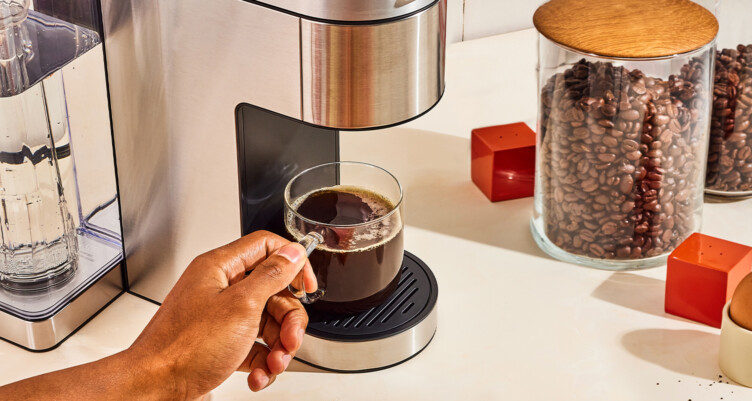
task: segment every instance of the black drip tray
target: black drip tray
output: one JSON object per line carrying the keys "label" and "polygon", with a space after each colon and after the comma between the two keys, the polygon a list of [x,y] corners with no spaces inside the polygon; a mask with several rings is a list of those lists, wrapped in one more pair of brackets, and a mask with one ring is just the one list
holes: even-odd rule
{"label": "black drip tray", "polygon": [[368,341],[389,337],[410,329],[425,319],[435,306],[438,294],[438,287],[434,275],[420,259],[406,251],[403,261],[403,265],[398,286],[394,293],[381,305],[362,312],[351,314],[339,314],[329,313],[308,309],[309,319],[307,334],[326,339],[341,341]]}

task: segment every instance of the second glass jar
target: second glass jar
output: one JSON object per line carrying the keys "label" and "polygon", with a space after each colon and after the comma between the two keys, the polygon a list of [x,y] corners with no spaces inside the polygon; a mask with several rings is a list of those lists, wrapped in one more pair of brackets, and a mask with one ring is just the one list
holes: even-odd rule
{"label": "second glass jar", "polygon": [[713,107],[711,125],[706,188],[708,194],[725,198],[744,198],[752,196],[752,26],[745,23],[745,18],[752,13],[752,1],[726,1],[716,4],[716,14],[721,22],[717,45],[713,94]]}

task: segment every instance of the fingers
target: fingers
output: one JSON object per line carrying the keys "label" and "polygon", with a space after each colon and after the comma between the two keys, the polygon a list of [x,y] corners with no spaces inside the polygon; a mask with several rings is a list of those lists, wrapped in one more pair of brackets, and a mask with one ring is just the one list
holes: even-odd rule
{"label": "fingers", "polygon": [[267,357],[267,367],[272,374],[281,374],[287,367],[292,359],[292,355],[284,347],[280,341],[280,325],[266,312],[263,313],[259,336],[271,349]]}
{"label": "fingers", "polygon": [[274,382],[277,376],[270,372],[266,362],[269,353],[269,349],[260,343],[255,343],[246,359],[238,370],[250,373],[247,380],[249,388],[255,392],[259,391],[267,387]]}
{"label": "fingers", "polygon": [[[222,289],[240,282],[246,277],[246,273],[253,270],[263,262],[280,250],[283,246],[291,242],[275,234],[265,231],[257,231],[241,238],[231,243],[201,255],[194,261],[186,272],[195,278],[197,274],[205,278],[207,274],[206,266],[218,268],[221,272],[220,277],[216,277],[218,285]],[[306,266],[305,270],[299,274],[293,283],[299,288],[301,280],[305,280],[306,289],[310,292],[316,291],[318,287],[316,278],[309,261],[305,259]]]}
{"label": "fingers", "polygon": [[245,272],[251,270],[283,246],[289,243],[289,241],[275,234],[265,231],[257,231],[241,238],[231,243],[211,251],[201,256],[203,258],[209,259],[213,265],[220,267],[228,281],[228,285],[234,284],[245,278]]}
{"label": "fingers", "polygon": [[259,335],[272,349],[267,358],[267,365],[271,373],[280,374],[286,370],[289,364],[302,344],[304,334],[308,321],[308,316],[300,302],[290,295],[287,291],[283,290],[278,294],[270,298],[267,304],[266,310],[262,316]]}
{"label": "fingers", "polygon": [[[309,260],[306,260],[303,270],[295,277],[291,283],[292,286],[297,289],[305,288],[306,292],[312,293],[318,290],[318,284],[316,276],[313,270]],[[302,281],[305,281],[305,287],[301,287]]]}
{"label": "fingers", "polygon": [[288,367],[293,357],[291,353],[284,348],[280,341],[277,341],[272,347],[266,359],[267,366],[270,372],[275,375],[282,374]]}
{"label": "fingers", "polygon": [[312,266],[309,260],[306,260],[306,264],[305,264],[303,272],[303,276],[305,281],[306,288],[309,292],[313,292],[318,290],[318,281],[316,275],[313,270]]}
{"label": "fingers", "polygon": [[[282,373],[286,370],[300,345],[301,340],[299,337],[298,328],[295,322],[305,321],[305,319],[287,318],[288,323],[285,332],[286,341],[282,342],[280,337],[281,327],[279,323],[267,311],[262,316],[260,327],[259,336],[271,349],[266,359],[268,370],[273,374],[277,375]],[[271,299],[271,303],[285,302],[294,303],[294,300],[279,300]],[[286,347],[284,343],[288,344]]]}
{"label": "fingers", "polygon": [[305,249],[300,245],[293,242],[282,247],[276,252],[264,261],[258,264],[249,276],[230,288],[230,290],[242,292],[245,296],[250,297],[255,300],[258,304],[265,304],[269,298],[287,287],[301,270],[305,264],[306,258]]}
{"label": "fingers", "polygon": [[293,357],[297,351],[301,346],[308,321],[308,315],[300,302],[285,291],[275,295],[268,300],[267,307],[267,311],[271,318],[275,320],[280,326],[279,336],[281,344]]}

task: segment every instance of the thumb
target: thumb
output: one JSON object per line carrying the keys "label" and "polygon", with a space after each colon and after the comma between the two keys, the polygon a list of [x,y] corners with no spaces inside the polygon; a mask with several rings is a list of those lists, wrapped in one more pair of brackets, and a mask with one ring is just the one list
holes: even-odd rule
{"label": "thumb", "polygon": [[306,257],[306,250],[299,244],[293,242],[282,247],[271,256],[261,263],[252,271],[250,275],[237,284],[237,286],[246,288],[237,288],[252,296],[265,301],[270,297],[276,294],[288,286],[305,265]]}

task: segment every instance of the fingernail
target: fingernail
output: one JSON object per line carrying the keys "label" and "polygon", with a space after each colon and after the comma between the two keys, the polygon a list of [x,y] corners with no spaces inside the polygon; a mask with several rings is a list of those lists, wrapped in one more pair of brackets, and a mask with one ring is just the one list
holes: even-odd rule
{"label": "fingernail", "polygon": [[284,257],[290,261],[291,263],[296,264],[303,258],[304,254],[300,247],[301,246],[295,246],[295,244],[289,244],[284,246],[278,250],[277,254]]}
{"label": "fingernail", "polygon": [[292,359],[292,356],[289,354],[284,354],[281,359],[283,363],[284,369],[287,369]]}
{"label": "fingernail", "polygon": [[301,328],[301,329],[298,330],[297,335],[298,346],[300,346],[302,344],[305,332],[305,330]]}

